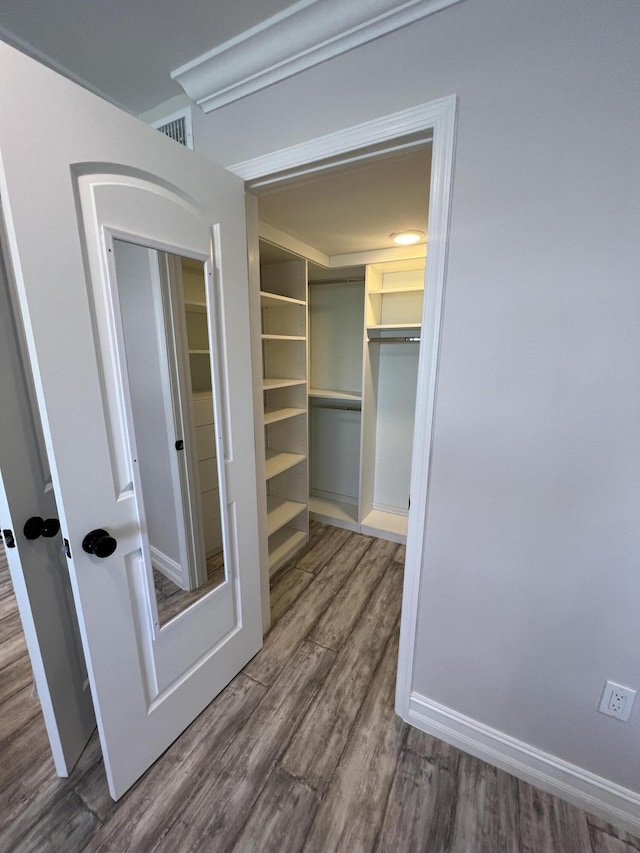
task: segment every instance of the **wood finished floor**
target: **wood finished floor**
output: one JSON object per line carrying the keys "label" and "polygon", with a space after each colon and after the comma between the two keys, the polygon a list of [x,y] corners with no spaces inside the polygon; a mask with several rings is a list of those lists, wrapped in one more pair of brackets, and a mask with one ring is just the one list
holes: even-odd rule
{"label": "wood finished floor", "polygon": [[523,782],[400,722],[393,710],[402,575],[403,547],[314,523],[308,548],[275,576],[271,596],[274,623],[263,649],[117,804],[108,795],[97,737],[93,737],[69,780],[55,777],[37,700],[33,697],[30,670],[6,567],[0,554],[0,851],[190,851],[260,853],[304,851],[479,853],[629,853],[640,850],[640,841]]}

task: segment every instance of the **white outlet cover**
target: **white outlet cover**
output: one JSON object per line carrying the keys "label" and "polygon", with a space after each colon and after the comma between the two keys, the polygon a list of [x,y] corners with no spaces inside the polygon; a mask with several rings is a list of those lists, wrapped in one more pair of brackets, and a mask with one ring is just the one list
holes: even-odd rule
{"label": "white outlet cover", "polygon": [[636,696],[636,691],[630,688],[611,681],[606,681],[599,708],[599,712],[613,717],[622,721],[628,721]]}

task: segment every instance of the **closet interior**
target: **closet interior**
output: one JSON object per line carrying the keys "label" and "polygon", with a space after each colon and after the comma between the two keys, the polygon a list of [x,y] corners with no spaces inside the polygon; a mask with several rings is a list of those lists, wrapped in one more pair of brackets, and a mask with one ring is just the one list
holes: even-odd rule
{"label": "closet interior", "polygon": [[330,270],[261,241],[261,299],[266,488],[270,570],[274,571],[308,541],[308,518],[399,542],[406,541],[413,428],[424,282],[424,257]]}
{"label": "closet interior", "polygon": [[[334,178],[326,170],[307,183],[298,179],[280,196],[270,188],[260,202],[260,286],[266,490],[269,567],[271,575],[308,541],[309,518],[400,543],[406,542],[418,365],[424,295],[425,241],[430,169],[430,144],[402,151],[340,170]],[[399,249],[391,241],[397,220],[424,229],[419,245]],[[314,223],[320,223],[321,236],[315,239]]]}

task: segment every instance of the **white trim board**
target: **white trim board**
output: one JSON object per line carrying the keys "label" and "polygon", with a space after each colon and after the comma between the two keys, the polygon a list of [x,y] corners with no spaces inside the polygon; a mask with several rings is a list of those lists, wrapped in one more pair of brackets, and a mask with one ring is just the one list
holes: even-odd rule
{"label": "white trim board", "polygon": [[[247,189],[251,190],[253,184],[264,185],[265,179],[284,172],[350,153],[349,161],[369,157],[370,151],[360,153],[359,149],[368,149],[372,146],[384,146],[385,151],[389,150],[386,143],[434,128],[436,123],[441,121],[449,108],[455,110],[455,95],[442,98],[368,121],[245,161],[225,167],[248,183]],[[324,164],[319,164],[308,171],[313,172],[324,168]]]}
{"label": "white trim board", "polygon": [[406,722],[519,778],[569,802],[579,808],[596,815],[636,835],[640,835],[640,795],[630,790],[494,729],[412,691]]}
{"label": "white trim board", "polygon": [[152,565],[160,572],[177,586],[182,589],[183,578],[181,566],[165,554],[154,547],[150,546]]}
{"label": "white trim board", "polygon": [[357,3],[346,3],[342,0],[300,0],[244,32],[172,71],[171,76],[198,105],[207,113],[280,81],[329,59],[453,5],[461,0],[361,0]]}

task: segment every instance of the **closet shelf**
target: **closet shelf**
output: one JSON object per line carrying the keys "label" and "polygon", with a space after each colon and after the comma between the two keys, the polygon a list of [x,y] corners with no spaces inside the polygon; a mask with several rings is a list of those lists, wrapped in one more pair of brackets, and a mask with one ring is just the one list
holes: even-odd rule
{"label": "closet shelf", "polygon": [[189,312],[196,313],[206,313],[206,302],[185,301],[185,310]]}
{"label": "closet shelf", "polygon": [[263,341],[267,340],[280,341],[305,341],[307,337],[300,335],[290,335],[268,334],[262,334],[261,337]]}
{"label": "closet shelf", "polygon": [[286,407],[288,408],[270,409],[265,410],[264,415],[264,426],[301,415],[306,414],[306,408],[300,408]]}
{"label": "closet shelf", "polygon": [[302,385],[306,385],[306,379],[266,378],[263,379],[263,390],[270,390],[280,388],[284,388]]}
{"label": "closet shelf", "polygon": [[265,453],[265,474],[267,480],[306,460],[306,456],[302,454],[271,450],[267,449]]}
{"label": "closet shelf", "polygon": [[267,498],[267,533],[270,537],[301,513],[307,510],[307,504],[281,498],[270,495]]}
{"label": "closet shelf", "polygon": [[421,322],[414,323],[402,323],[380,324],[369,325],[366,327],[368,332],[378,330],[378,331],[387,330],[402,330],[406,329],[419,330],[421,329]]}
{"label": "closet shelf", "polygon": [[189,349],[189,354],[192,355],[209,355],[210,351],[207,349]]}
{"label": "closet shelf", "polygon": [[265,291],[260,291],[261,304],[266,306],[270,305],[275,306],[281,306],[284,304],[296,305],[306,307],[306,301],[295,298],[283,296]]}
{"label": "closet shelf", "polygon": [[361,401],[363,395],[355,393],[328,389],[317,389],[311,388],[308,397],[340,400],[344,400]]}
{"label": "closet shelf", "polygon": [[380,290],[370,289],[368,294],[371,296],[384,296],[397,294],[416,293],[424,292],[424,286],[417,287],[409,287],[389,288],[385,290],[381,289]]}
{"label": "closet shelf", "polygon": [[318,496],[311,493],[309,500],[309,506],[310,516],[315,520],[335,526],[355,531],[359,531],[358,516],[358,507],[357,503],[349,503],[335,499],[329,499],[325,497]]}
{"label": "closet shelf", "polygon": [[406,542],[408,519],[407,515],[396,512],[391,512],[373,509],[361,521],[360,528],[360,532],[367,535],[380,536],[382,531],[385,538],[402,544]]}
{"label": "closet shelf", "polygon": [[285,526],[272,535],[269,539],[269,571],[271,575],[274,572],[299,550],[306,541],[307,537],[306,531]]}

